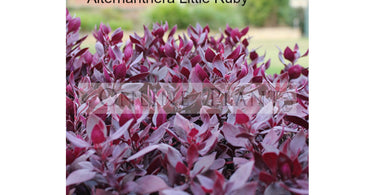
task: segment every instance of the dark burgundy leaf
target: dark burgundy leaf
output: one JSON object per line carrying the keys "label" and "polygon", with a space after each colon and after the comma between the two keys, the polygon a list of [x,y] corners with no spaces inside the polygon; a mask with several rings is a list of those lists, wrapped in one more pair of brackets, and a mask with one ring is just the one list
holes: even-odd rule
{"label": "dark burgundy leaf", "polygon": [[290,78],[292,79],[296,79],[297,78],[301,75],[302,67],[299,65],[294,65],[288,69],[288,73]]}
{"label": "dark burgundy leaf", "polygon": [[284,58],[288,60],[293,63],[294,63],[295,58],[295,54],[288,46],[284,51]]}
{"label": "dark burgundy leaf", "polygon": [[239,45],[227,58],[227,59],[231,59],[236,60],[238,57],[240,53],[241,49],[241,48]]}
{"label": "dark burgundy leaf", "polygon": [[309,125],[307,121],[297,116],[289,115],[285,115],[284,118],[286,120],[299,125],[307,129],[308,129],[308,127]]}
{"label": "dark burgundy leaf", "polygon": [[262,155],[263,160],[270,169],[273,175],[276,175],[277,170],[278,166],[278,155],[276,153],[272,152],[267,152]]}
{"label": "dark burgundy leaf", "polygon": [[205,59],[209,62],[213,62],[214,58],[216,55],[210,48],[207,48],[206,52],[205,53]]}
{"label": "dark burgundy leaf", "polygon": [[243,124],[249,122],[249,120],[250,120],[248,116],[240,110],[237,110],[236,117],[236,123],[241,124]]}
{"label": "dark burgundy leaf", "polygon": [[197,146],[194,143],[190,145],[188,149],[186,159],[187,157],[188,166],[191,167],[192,167],[193,163],[197,160],[199,155]]}
{"label": "dark burgundy leaf", "polygon": [[182,174],[187,174],[188,170],[186,166],[181,162],[177,162],[176,167],[176,172]]}

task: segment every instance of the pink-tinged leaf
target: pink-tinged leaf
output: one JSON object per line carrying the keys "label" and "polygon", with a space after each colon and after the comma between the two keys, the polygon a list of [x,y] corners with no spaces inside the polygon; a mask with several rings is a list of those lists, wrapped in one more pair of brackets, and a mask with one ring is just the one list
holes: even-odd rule
{"label": "pink-tinged leaf", "polygon": [[204,189],[205,191],[210,190],[214,189],[213,188],[214,182],[212,179],[205,176],[199,174],[198,176],[197,174],[197,177],[202,187],[204,187]]}
{"label": "pink-tinged leaf", "polygon": [[231,124],[225,122],[222,128],[222,130],[224,134],[225,139],[232,145],[238,147],[245,147],[245,146],[249,141],[248,139],[244,138],[238,138],[235,136],[241,133],[239,129],[235,126]]}
{"label": "pink-tinged leaf", "polygon": [[196,195],[206,195],[206,194],[203,189],[202,189],[200,184],[195,182],[192,182],[190,186],[190,188],[193,194]]}
{"label": "pink-tinged leaf", "polygon": [[222,168],[225,164],[225,160],[222,158],[218,158],[220,159],[216,159],[210,168],[212,170],[218,170]]}
{"label": "pink-tinged leaf", "polygon": [[276,153],[272,152],[267,152],[262,155],[263,160],[265,163],[270,169],[273,175],[276,175],[277,170],[278,166],[278,155]]}
{"label": "pink-tinged leaf", "polygon": [[281,137],[281,134],[280,136],[278,135],[277,134],[274,129],[271,129],[269,133],[265,136],[262,142],[262,144],[265,144],[273,146],[277,146],[278,142]]}
{"label": "pink-tinged leaf", "polygon": [[104,55],[104,48],[102,43],[101,42],[97,42],[95,45],[95,47],[96,51],[100,58],[101,57]]}
{"label": "pink-tinged leaf", "polygon": [[[89,136],[90,134],[90,138],[92,141],[92,138],[93,134],[95,138],[93,138],[97,140],[95,141],[100,141],[104,138],[101,137],[106,135],[106,133],[103,133],[107,131],[106,128],[104,121],[99,117],[94,114],[90,114],[92,115],[89,115],[86,125],[86,131]],[[96,131],[94,134],[92,133],[95,127]],[[99,132],[100,130],[101,132],[101,133]]]}
{"label": "pink-tinged leaf", "polygon": [[242,187],[231,192],[230,195],[254,195],[256,194],[257,186],[258,185],[257,182],[249,182],[251,183],[247,183]]}
{"label": "pink-tinged leaf", "polygon": [[71,173],[70,173],[66,180],[66,186],[70,186],[69,185],[82,183],[90,180],[94,178],[96,174],[96,173],[91,170],[85,169],[80,169],[75,171]]}
{"label": "pink-tinged leaf", "polygon": [[246,115],[250,117],[251,116],[252,116],[257,113],[260,109],[260,104],[257,99],[253,96],[251,97],[250,97],[246,103],[246,105],[242,110]]}
{"label": "pink-tinged leaf", "polygon": [[199,132],[196,128],[192,128],[194,129],[191,129],[190,133],[188,135],[191,137],[195,137]]}
{"label": "pink-tinged leaf", "polygon": [[[221,60],[219,55],[215,57],[213,63],[214,70],[212,70],[216,72],[216,74],[217,74],[221,77],[227,73],[225,66],[222,60]],[[217,72],[218,71],[220,72]]]}
{"label": "pink-tinged leaf", "polygon": [[[126,135],[124,134],[128,134],[128,129],[130,125],[130,123],[131,125],[134,119],[130,119],[113,134],[110,136],[109,141],[111,141],[121,138],[119,137]],[[129,137],[129,135],[128,135],[124,137]]]}
{"label": "pink-tinged leaf", "polygon": [[250,161],[249,160],[245,158],[238,157],[234,157],[233,159],[233,163],[236,165],[241,165],[246,163]]}
{"label": "pink-tinged leaf", "polygon": [[257,114],[256,119],[255,117],[254,122],[255,120],[257,125],[254,128],[256,129],[261,125],[269,120],[273,115],[273,111],[274,107],[273,106],[273,102],[270,102],[265,105],[265,106],[261,108]]}
{"label": "pink-tinged leaf", "polygon": [[198,161],[196,162],[192,171],[192,175],[197,175],[195,174],[203,173],[209,169],[213,163],[215,159],[216,153],[217,152],[214,152],[209,155],[204,156],[198,159]]}
{"label": "pink-tinged leaf", "polygon": [[197,146],[194,143],[190,145],[188,149],[186,159],[188,163],[188,166],[191,167],[192,167],[193,163],[197,160],[199,155]]}
{"label": "pink-tinged leaf", "polygon": [[134,115],[132,111],[131,111],[126,105],[121,115],[120,116],[119,125],[122,126],[128,121],[132,119],[134,119]]}
{"label": "pink-tinged leaf", "polygon": [[162,125],[152,133],[150,137],[145,141],[152,144],[155,144],[159,142],[163,137],[166,131],[166,127],[167,129],[169,125],[169,121],[168,123],[165,123]]}
{"label": "pink-tinged leaf", "polygon": [[245,27],[244,29],[242,29],[240,33],[241,33],[241,37],[242,36],[246,35],[249,30],[249,26]]}
{"label": "pink-tinged leaf", "polygon": [[118,44],[116,43],[122,42],[123,34],[123,30],[122,32],[121,28],[119,28],[115,30],[112,35],[111,40],[112,44]]}
{"label": "pink-tinged leaf", "polygon": [[143,58],[143,51],[140,55],[139,53],[139,57],[138,55],[137,57],[129,66],[131,67],[139,63]]}
{"label": "pink-tinged leaf", "polygon": [[111,29],[109,26],[105,25],[102,23],[100,25],[100,29],[103,30],[101,31],[107,35],[110,33]]}
{"label": "pink-tinged leaf", "polygon": [[182,67],[180,73],[181,71],[181,75],[182,74],[187,78],[189,78],[190,73],[189,69],[185,68],[187,67]]}
{"label": "pink-tinged leaf", "polygon": [[171,30],[168,36],[168,38],[172,37],[175,33],[177,29],[177,25],[175,25]]}
{"label": "pink-tinged leaf", "polygon": [[288,60],[293,63],[294,63],[295,58],[295,54],[288,46],[284,51],[284,58]]}
{"label": "pink-tinged leaf", "polygon": [[141,73],[137,75],[130,77],[127,81],[127,82],[134,81],[139,81],[145,79],[149,74],[149,72],[143,72],[145,73]]}
{"label": "pink-tinged leaf", "polygon": [[174,127],[178,135],[185,134],[185,135],[189,133],[192,127],[192,126],[189,121],[178,113],[175,115],[174,122]]}
{"label": "pink-tinged leaf", "polygon": [[163,108],[160,108],[158,111],[156,119],[156,126],[158,127],[160,126],[167,121],[167,115]]}
{"label": "pink-tinged leaf", "polygon": [[164,180],[157,176],[153,175],[146,175],[136,180],[137,185],[138,183],[137,189],[137,193],[146,194],[147,194],[160,191],[164,189],[168,188],[168,186],[164,181]]}
{"label": "pink-tinged leaf", "polygon": [[220,132],[218,131],[214,133],[203,143],[205,144],[204,148],[203,148],[199,150],[199,154],[204,155],[205,155],[212,150],[215,146],[217,142],[218,138]]}
{"label": "pink-tinged leaf", "polygon": [[181,54],[185,55],[192,50],[193,46],[193,42],[192,41],[188,41],[188,42],[181,50]]}
{"label": "pink-tinged leaf", "polygon": [[208,78],[208,75],[202,68],[198,63],[195,67],[195,72],[200,80],[203,81],[207,78]]}
{"label": "pink-tinged leaf", "polygon": [[110,83],[112,82],[112,78],[106,68],[103,68],[103,71],[105,82]]}
{"label": "pink-tinged leaf", "polygon": [[290,143],[290,149],[294,155],[298,155],[298,154],[302,149],[306,143],[306,140],[305,135],[303,130],[300,130],[293,138]]}
{"label": "pink-tinged leaf", "polygon": [[234,190],[243,187],[245,183],[246,183],[250,176],[251,175],[254,164],[255,161],[253,160],[249,161],[249,162],[239,165],[239,167],[231,176],[229,180],[229,182],[233,182],[232,188],[230,189]]}
{"label": "pink-tinged leaf", "polygon": [[83,48],[85,49],[81,49],[75,56],[76,57],[80,56],[86,52],[86,50],[87,52],[89,48]]}
{"label": "pink-tinged leaf", "polygon": [[169,163],[174,167],[176,167],[177,162],[182,162],[182,158],[180,153],[178,150],[171,146],[167,144],[161,143],[162,144],[147,146],[149,147],[144,148],[140,151],[133,155],[127,159],[128,162],[137,158],[141,157],[146,154],[156,149],[160,150],[162,153],[167,154]]}
{"label": "pink-tinged leaf", "polygon": [[181,190],[173,189],[166,189],[162,191],[161,190],[161,195],[188,195],[190,194]]}
{"label": "pink-tinged leaf", "polygon": [[181,162],[177,162],[176,167],[176,172],[182,174],[187,174],[188,172],[188,170],[186,166]]}
{"label": "pink-tinged leaf", "polygon": [[217,171],[215,169],[215,173],[217,177],[217,178],[214,184],[213,190],[213,194],[220,194],[220,195],[224,194],[224,188],[223,190],[224,180],[225,180],[224,176]]}
{"label": "pink-tinged leaf", "polygon": [[66,150],[66,165],[70,165],[75,159],[75,157],[72,151],[73,150],[67,149]]}
{"label": "pink-tinged leaf", "polygon": [[125,78],[126,76],[127,69],[126,65],[122,63],[123,64],[115,65],[113,66],[115,78],[118,79]]}
{"label": "pink-tinged leaf", "polygon": [[105,136],[103,132],[106,130],[104,125],[103,127],[100,122],[99,124],[95,125],[91,133],[91,140],[93,143],[94,144],[99,144],[105,141],[106,141],[106,140]]}
{"label": "pink-tinged leaf", "polygon": [[149,146],[144,148],[135,154],[131,156],[127,159],[128,162],[132,160],[136,159],[143,156],[148,153],[160,147],[158,146],[160,145],[151,145]]}
{"label": "pink-tinged leaf", "polygon": [[132,57],[133,53],[133,51],[132,44],[128,43],[130,44],[127,44],[124,51],[124,55],[126,62]]}
{"label": "pink-tinged leaf", "polygon": [[239,124],[243,124],[249,122],[250,118],[249,120],[249,117],[240,110],[238,108],[236,115],[236,123]]}
{"label": "pink-tinged leaf", "polygon": [[298,162],[298,158],[296,158],[293,162],[293,169],[292,174],[294,177],[298,177],[302,172],[302,167],[299,161]]}
{"label": "pink-tinged leaf", "polygon": [[80,18],[74,18],[70,20],[68,24],[68,31],[67,33],[79,31],[78,30],[81,24]]}
{"label": "pink-tinged leaf", "polygon": [[164,51],[166,55],[167,56],[173,58],[175,58],[176,54],[175,49],[171,46],[168,44],[166,44],[164,48],[165,51]]}
{"label": "pink-tinged leaf", "polygon": [[279,92],[285,92],[287,89],[289,82],[289,74],[286,72],[280,75],[274,80],[275,90]]}
{"label": "pink-tinged leaf", "polygon": [[231,59],[236,60],[239,56],[241,50],[241,46],[240,45],[229,55],[228,55],[227,59]]}
{"label": "pink-tinged leaf", "polygon": [[259,180],[269,185],[270,184],[275,181],[276,181],[276,178],[273,176],[263,171],[259,173]]}
{"label": "pink-tinged leaf", "polygon": [[159,28],[155,30],[151,33],[155,36],[158,37],[163,37],[164,33],[164,30],[161,28]]}
{"label": "pink-tinged leaf", "polygon": [[[170,164],[174,167],[176,167],[176,165],[178,162],[182,162],[182,158],[180,153],[179,152],[179,151],[172,147],[168,145],[164,144],[160,144],[160,145],[167,146],[167,152],[163,152],[167,154],[167,159]],[[160,149],[161,151],[163,150],[161,149]]]}
{"label": "pink-tinged leaf", "polygon": [[189,61],[191,61],[191,65],[194,66],[202,61],[201,57],[202,56],[198,55],[194,57]]}
{"label": "pink-tinged leaf", "polygon": [[209,62],[213,62],[214,58],[216,55],[210,48],[207,48],[206,52],[205,53],[205,59]]}
{"label": "pink-tinged leaf", "polygon": [[85,141],[79,138],[72,134],[74,133],[70,132],[66,132],[66,137],[73,145],[77,147],[82,148],[90,147],[91,145]]}
{"label": "pink-tinged leaf", "polygon": [[301,126],[307,129],[308,129],[308,127],[309,125],[307,121],[297,116],[289,115],[285,115],[284,118],[286,120]]}
{"label": "pink-tinged leaf", "polygon": [[292,175],[291,168],[288,163],[283,163],[285,164],[282,164],[280,168],[280,172],[282,176],[284,179],[288,179],[291,178],[291,173]]}

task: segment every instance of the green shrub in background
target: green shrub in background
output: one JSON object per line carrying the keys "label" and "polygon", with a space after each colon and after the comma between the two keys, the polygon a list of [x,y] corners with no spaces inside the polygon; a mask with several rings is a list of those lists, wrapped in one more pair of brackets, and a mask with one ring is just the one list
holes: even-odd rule
{"label": "green shrub in background", "polygon": [[241,27],[245,25],[245,21],[241,13],[238,6],[223,5],[212,3],[201,5],[183,5],[176,3],[174,4],[161,4],[147,10],[144,15],[145,23],[150,24],[154,22],[168,21],[169,25],[173,26],[173,25],[177,24],[179,29],[186,29],[190,24],[193,25],[198,22],[203,26],[209,24],[212,28],[216,29],[225,27],[227,23],[231,26]]}
{"label": "green shrub in background", "polygon": [[148,8],[144,11],[140,12],[130,10],[107,8],[109,9],[83,8],[69,8],[71,14],[81,18],[81,25],[82,31],[90,32],[102,22],[111,26],[112,30],[120,27],[124,30],[141,30],[143,24],[149,25],[155,22],[162,22],[167,21],[172,26],[177,24],[180,29],[185,29],[190,25],[194,25],[199,22],[202,26],[209,24],[212,29],[223,29],[227,24],[233,27],[237,27],[241,28],[248,25],[260,27],[265,26],[287,25],[292,26],[293,18],[297,16],[297,12],[289,6],[289,0],[247,0],[245,6],[232,5],[216,3],[212,2],[207,4],[181,4],[177,3],[169,4],[159,4]]}
{"label": "green shrub in background", "polygon": [[246,20],[246,22],[253,26],[270,26],[283,25],[287,25],[292,26],[292,21],[296,14],[294,9],[289,6],[289,0],[248,0],[245,6],[245,9],[242,9],[242,12]]}
{"label": "green shrub in background", "polygon": [[191,19],[192,14],[191,12],[192,10],[178,4],[160,4],[156,6],[148,9],[143,16],[146,24],[151,24],[149,23],[169,21],[168,22],[170,26],[177,24],[179,28],[186,28],[192,22]]}
{"label": "green shrub in background", "polygon": [[94,9],[90,8],[84,9],[77,9],[69,8],[71,15],[74,15],[81,18],[81,27],[82,31],[90,32],[94,30],[95,26],[99,27],[100,23],[108,24],[112,29],[116,29],[120,27],[124,30],[129,30],[133,29],[133,24],[131,20],[127,19],[126,19],[124,11],[119,9]]}

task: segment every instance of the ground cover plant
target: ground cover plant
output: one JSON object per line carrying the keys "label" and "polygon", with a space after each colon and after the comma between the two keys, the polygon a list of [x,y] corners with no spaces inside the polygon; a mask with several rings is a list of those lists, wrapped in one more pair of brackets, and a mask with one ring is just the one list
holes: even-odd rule
{"label": "ground cover plant", "polygon": [[286,66],[279,74],[267,75],[264,71],[271,66],[270,61],[251,47],[251,39],[244,36],[250,28],[239,29],[227,27],[221,37],[215,38],[209,34],[210,30],[208,26],[189,26],[185,35],[175,36],[176,26],[169,28],[168,24],[154,24],[152,29],[144,27],[144,35],[132,34],[124,43],[122,29],[112,31],[110,27],[102,24],[92,33],[97,40],[95,54],[80,46],[87,36],[80,37],[80,19],[71,17],[67,9],[66,23],[66,194],[256,194],[308,194],[308,126],[309,122],[308,107],[308,68],[301,67],[298,63],[299,58],[307,56],[308,52],[301,53],[297,44],[292,48],[280,49],[279,59]]}

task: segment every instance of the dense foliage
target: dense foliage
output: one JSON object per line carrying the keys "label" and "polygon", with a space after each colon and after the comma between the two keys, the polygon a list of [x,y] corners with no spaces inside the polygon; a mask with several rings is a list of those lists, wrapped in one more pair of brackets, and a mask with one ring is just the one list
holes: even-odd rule
{"label": "dense foliage", "polygon": [[[106,25],[102,25],[92,33],[97,41],[95,54],[80,46],[86,37],[79,37],[80,19],[72,17],[67,10],[66,21],[67,36],[66,41],[66,182],[67,194],[217,194],[308,194],[308,123],[308,85],[308,69],[298,65],[298,59],[308,54],[301,54],[297,45],[292,49],[287,47],[284,51],[280,50],[279,57],[285,67],[279,74],[268,75],[264,72],[271,64],[255,51],[249,49],[250,38],[243,37],[250,28],[240,29],[227,27],[220,37],[211,37],[209,27],[191,26],[187,29],[187,34],[175,35],[176,27],[169,30],[168,24],[155,24],[151,30],[145,27],[143,36],[132,34],[124,44],[121,28],[113,31]],[[216,104],[209,99],[210,103],[204,102],[213,94],[205,93],[206,88],[212,88],[216,91],[226,90],[230,95],[215,93]],[[163,95],[172,91],[171,101],[160,101]],[[130,97],[128,92],[142,94],[134,98]],[[241,105],[236,104],[236,95],[240,94]],[[174,105],[181,96],[185,103]]]}

